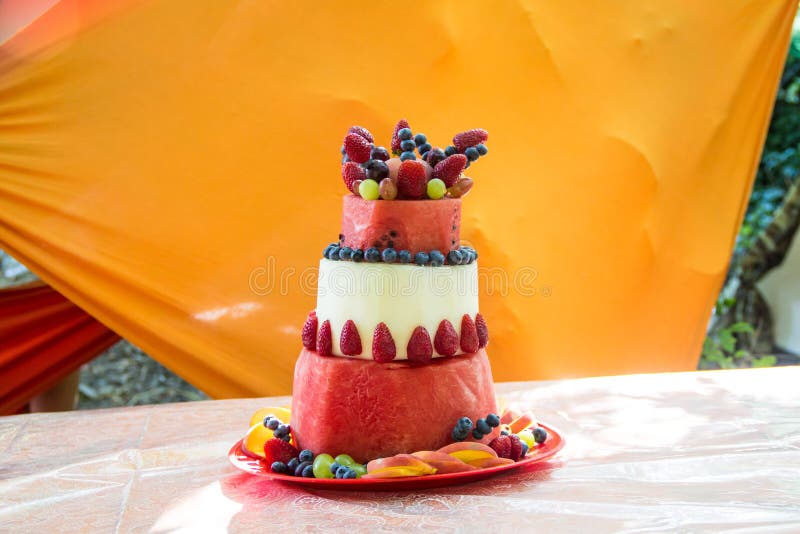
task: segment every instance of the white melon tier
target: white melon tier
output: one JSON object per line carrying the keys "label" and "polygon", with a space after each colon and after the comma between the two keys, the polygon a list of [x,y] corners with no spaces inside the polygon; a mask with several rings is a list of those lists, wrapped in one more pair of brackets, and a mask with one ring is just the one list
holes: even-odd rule
{"label": "white melon tier", "polygon": [[[474,320],[478,311],[478,295],[477,262],[468,265],[431,267],[406,264],[363,263],[322,259],[320,263],[316,313],[320,325],[328,319],[331,327],[333,355],[344,356],[340,349],[340,338],[343,326],[349,319],[354,322],[362,342],[362,353],[348,357],[372,359],[372,342],[374,330],[381,321],[388,326],[397,347],[396,360],[407,360],[406,348],[415,328],[422,325],[433,338],[441,322],[446,319],[451,323],[460,337],[463,316],[467,314]],[[442,356],[434,350],[433,358]],[[456,354],[464,353],[460,348]]]}

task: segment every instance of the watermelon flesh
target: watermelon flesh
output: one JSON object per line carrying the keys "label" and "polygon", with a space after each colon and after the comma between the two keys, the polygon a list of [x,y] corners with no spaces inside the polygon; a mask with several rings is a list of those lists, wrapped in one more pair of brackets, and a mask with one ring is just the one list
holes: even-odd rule
{"label": "watermelon flesh", "polygon": [[[448,358],[440,358],[428,365],[416,366],[407,362],[378,363],[373,361],[340,357],[323,357],[304,348],[295,366],[291,424],[295,438],[301,448],[308,448],[315,453],[348,454],[359,462],[423,450],[435,450],[453,441],[450,434],[458,419],[466,415],[474,421],[497,411],[489,359],[485,351]],[[497,435],[496,431],[482,440],[486,444]]]}
{"label": "watermelon flesh", "polygon": [[398,250],[408,250],[412,253],[438,250],[446,255],[448,251],[458,248],[460,243],[461,199],[446,198],[435,200],[370,201],[354,195],[344,196],[343,214],[340,239],[341,246],[364,250],[373,247],[380,249],[391,248]]}

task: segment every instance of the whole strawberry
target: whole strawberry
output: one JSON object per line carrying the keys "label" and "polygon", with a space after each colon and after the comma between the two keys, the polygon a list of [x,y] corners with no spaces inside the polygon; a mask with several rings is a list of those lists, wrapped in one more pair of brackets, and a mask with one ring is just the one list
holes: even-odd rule
{"label": "whole strawberry", "polygon": [[512,458],[512,445],[510,437],[506,435],[500,435],[492,440],[489,445],[497,454],[500,458]]}
{"label": "whole strawberry", "polygon": [[310,312],[302,330],[302,343],[304,347],[310,350],[314,350],[316,347],[316,343],[318,322],[316,312]]}
{"label": "whole strawberry", "polygon": [[453,356],[459,350],[459,337],[452,324],[447,319],[443,319],[440,323],[434,338],[434,347],[439,354],[443,356]]}
{"label": "whole strawberry", "polygon": [[410,128],[409,122],[405,119],[400,119],[394,128],[391,141],[391,149],[393,153],[398,154],[400,153],[401,146],[401,141],[398,136],[399,131],[404,128]]}
{"label": "whole strawberry", "polygon": [[467,162],[467,157],[462,154],[456,154],[446,158],[438,163],[433,170],[433,177],[441,179],[448,188],[454,185],[466,166]]}
{"label": "whole strawberry", "polygon": [[427,185],[425,168],[420,161],[413,160],[406,160],[401,163],[399,168],[397,181],[398,197],[404,199],[421,199],[425,197],[427,189]]}
{"label": "whole strawberry", "polygon": [[396,346],[388,326],[382,322],[377,325],[374,333],[372,346],[373,358],[376,362],[385,363],[393,360],[396,356]]}
{"label": "whole strawberry", "polygon": [[356,192],[353,186],[354,182],[366,179],[366,170],[354,161],[347,161],[342,167],[342,174],[343,180],[348,190],[356,194]]}
{"label": "whole strawberry", "polygon": [[287,463],[293,458],[299,455],[300,451],[295,447],[289,443],[281,439],[275,438],[271,438],[265,442],[264,449],[265,454],[264,463],[268,466],[275,462],[280,462]]}
{"label": "whole strawberry", "polygon": [[481,129],[472,129],[456,134],[453,138],[453,143],[457,150],[463,153],[467,148],[481,144],[486,142],[488,138],[488,131]]}
{"label": "whole strawberry", "polygon": [[430,336],[426,329],[421,326],[417,326],[413,332],[407,346],[407,357],[409,362],[423,364],[431,363],[433,348]]}
{"label": "whole strawberry", "polygon": [[342,330],[340,338],[340,349],[342,354],[350,356],[361,354],[362,350],[361,340],[357,329],[354,322],[351,320],[347,320]]}
{"label": "whole strawberry", "polygon": [[361,136],[365,139],[370,143],[374,143],[374,139],[371,133],[365,128],[361,126],[355,126],[349,127],[348,134],[354,133]]}
{"label": "whole strawberry", "polygon": [[344,144],[345,152],[350,161],[358,163],[363,163],[370,159],[370,155],[372,146],[370,142],[361,135],[354,133],[350,133],[344,137]]}

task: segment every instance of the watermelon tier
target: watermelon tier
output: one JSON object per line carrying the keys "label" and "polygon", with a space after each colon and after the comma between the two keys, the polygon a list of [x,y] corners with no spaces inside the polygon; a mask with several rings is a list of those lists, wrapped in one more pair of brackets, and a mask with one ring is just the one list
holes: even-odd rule
{"label": "watermelon tier", "polygon": [[[435,450],[451,442],[450,432],[458,419],[466,415],[474,421],[497,411],[490,364],[484,349],[468,355],[439,359],[428,365],[417,366],[407,362],[380,363],[358,359],[320,356],[315,352],[304,348],[296,364],[293,388],[292,425],[294,435],[301,447],[332,454],[347,453],[359,462],[423,450]],[[481,441],[486,444],[499,434],[496,428],[492,433],[483,437]]]}
{"label": "watermelon tier", "polygon": [[446,255],[448,251],[459,248],[461,217],[461,199],[449,198],[434,200],[372,201],[354,195],[346,195],[343,201],[343,213],[340,237],[340,246],[364,250],[372,247],[382,250],[386,248],[410,251],[412,255],[418,252],[427,252],[438,250]]}

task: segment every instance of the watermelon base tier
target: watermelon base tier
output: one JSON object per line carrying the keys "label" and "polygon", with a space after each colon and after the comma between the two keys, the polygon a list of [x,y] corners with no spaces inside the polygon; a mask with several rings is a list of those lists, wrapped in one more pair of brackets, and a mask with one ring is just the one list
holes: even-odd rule
{"label": "watermelon base tier", "polygon": [[[434,450],[453,442],[451,432],[459,417],[468,416],[474,421],[497,411],[490,364],[485,350],[453,357],[436,359],[432,364],[420,366],[405,362],[378,363],[373,361],[339,357],[324,357],[304,348],[295,366],[292,407],[292,432],[300,447],[309,449],[317,453],[348,454],[359,462],[423,450]],[[492,433],[480,440],[487,443],[500,433],[495,428]]]}

